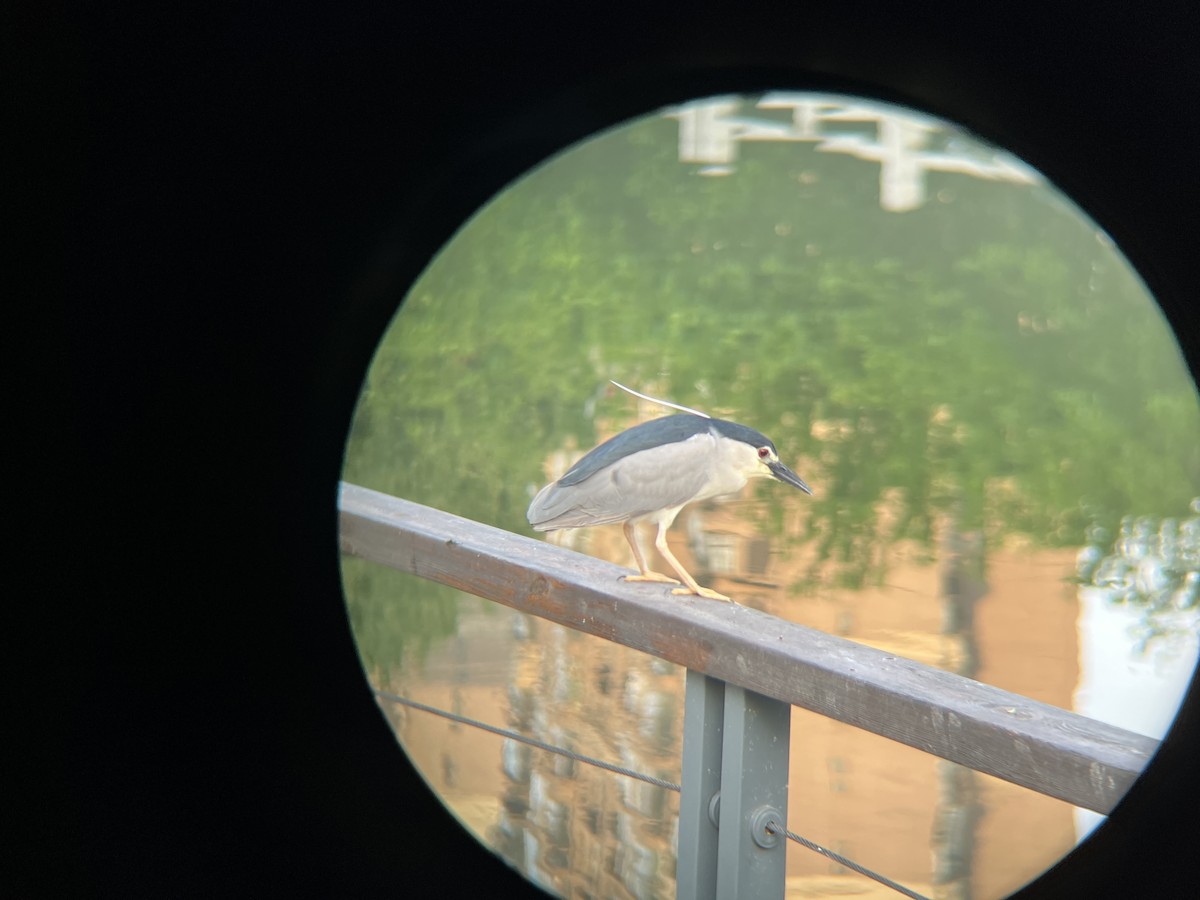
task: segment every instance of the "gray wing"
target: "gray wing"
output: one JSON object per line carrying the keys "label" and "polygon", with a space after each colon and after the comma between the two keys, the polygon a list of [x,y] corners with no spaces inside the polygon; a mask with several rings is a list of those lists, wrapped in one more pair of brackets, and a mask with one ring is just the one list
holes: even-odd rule
{"label": "gray wing", "polygon": [[682,441],[664,444],[625,455],[581,481],[567,483],[567,476],[543,488],[530,505],[527,516],[534,529],[541,531],[622,522],[662,510],[680,507],[691,501],[708,480],[708,456],[714,438],[706,432]]}
{"label": "gray wing", "polygon": [[629,456],[662,445],[684,441],[697,434],[708,432],[713,420],[690,414],[668,416],[638,424],[614,436],[591,450],[573,465],[559,480],[559,484],[568,485],[583,482],[597,472]]}

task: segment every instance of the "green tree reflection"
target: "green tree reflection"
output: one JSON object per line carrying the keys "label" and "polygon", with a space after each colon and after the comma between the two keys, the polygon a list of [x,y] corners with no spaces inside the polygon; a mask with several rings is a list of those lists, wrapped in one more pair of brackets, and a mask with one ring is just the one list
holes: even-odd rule
{"label": "green tree reflection", "polygon": [[[853,159],[820,154],[808,146],[757,144],[728,178],[702,178],[677,161],[674,123],[653,117],[570,150],[512,186],[468,223],[414,286],[371,366],[347,448],[345,479],[514,531],[530,533],[524,515],[530,487],[541,485],[546,456],[573,438],[583,450],[596,439],[594,415],[627,409],[627,399],[603,391],[610,376],[630,385],[667,384],[672,400],[744,421],[769,434],[816,490],[808,536],[847,585],[877,577],[875,545],[908,537],[930,542],[935,519],[954,505],[960,526],[995,537],[1017,531],[1044,545],[1078,545],[1089,522],[1116,524],[1125,515],[1169,516],[1200,492],[1200,413],[1197,396],[1169,330],[1140,283],[1107,241],[1044,186],[997,184],[955,175],[930,175],[940,199],[903,215],[880,210],[874,170]],[[380,620],[379,590],[427,596],[428,589],[349,567],[347,590],[357,631]],[[886,495],[899,515],[885,530],[877,512]]]}

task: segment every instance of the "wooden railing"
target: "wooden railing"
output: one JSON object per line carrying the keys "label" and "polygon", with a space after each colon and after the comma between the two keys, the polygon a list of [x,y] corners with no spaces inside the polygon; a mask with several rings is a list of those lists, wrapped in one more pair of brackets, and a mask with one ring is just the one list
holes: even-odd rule
{"label": "wooden railing", "polygon": [[[741,717],[744,691],[752,708],[758,696],[807,709],[1038,792],[1107,815],[1147,765],[1159,741],[963,677],[778,618],[741,605],[673,595],[620,580],[625,570],[608,562],[350,484],[341,485],[341,547],[344,552],[468,592],[545,619],[637,649],[707,676],[710,687],[736,686],[724,700],[724,721],[730,721],[729,697],[737,697],[736,717]],[[688,796],[689,751],[689,733],[698,747],[712,727],[698,711],[685,710],[684,784],[681,808],[702,809],[704,797]],[[680,864],[707,865],[707,851],[684,849],[686,824],[681,813]],[[704,686],[689,675],[688,706],[703,706]],[[704,895],[704,875],[693,871],[691,896]],[[785,805],[757,802],[757,809],[785,815]],[[736,873],[738,889],[753,882]]]}

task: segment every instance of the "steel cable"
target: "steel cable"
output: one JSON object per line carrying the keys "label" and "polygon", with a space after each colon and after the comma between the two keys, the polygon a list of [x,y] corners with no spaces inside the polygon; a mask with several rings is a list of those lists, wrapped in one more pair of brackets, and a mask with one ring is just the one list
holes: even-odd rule
{"label": "steel cable", "polygon": [[[681,785],[641,773],[524,735],[514,731],[489,724],[415,701],[387,691],[373,689],[374,694],[382,699],[458,722],[608,771],[676,792],[681,792]],[[785,837],[812,851],[824,856],[832,861],[915,900],[930,900],[924,896],[835,852],[788,830]]]}

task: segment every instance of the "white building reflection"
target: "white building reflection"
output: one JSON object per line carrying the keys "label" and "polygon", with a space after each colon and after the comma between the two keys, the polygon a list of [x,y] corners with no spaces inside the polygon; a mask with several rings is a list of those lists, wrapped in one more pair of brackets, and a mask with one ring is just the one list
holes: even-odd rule
{"label": "white building reflection", "polygon": [[[710,98],[671,108],[663,114],[679,122],[679,161],[701,165],[700,175],[726,175],[734,173],[739,143],[753,141],[813,142],[817,151],[845,154],[880,165],[880,205],[885,210],[899,212],[915,209],[926,201],[925,172],[938,171],[1021,184],[1040,183],[1038,174],[1013,157],[966,138],[933,119],[881,105],[820,99],[810,94],[776,92],[765,94],[753,107],[758,110],[790,109],[792,121],[741,114],[744,103],[739,97]],[[863,134],[845,128],[846,123],[865,123],[874,134]]]}

